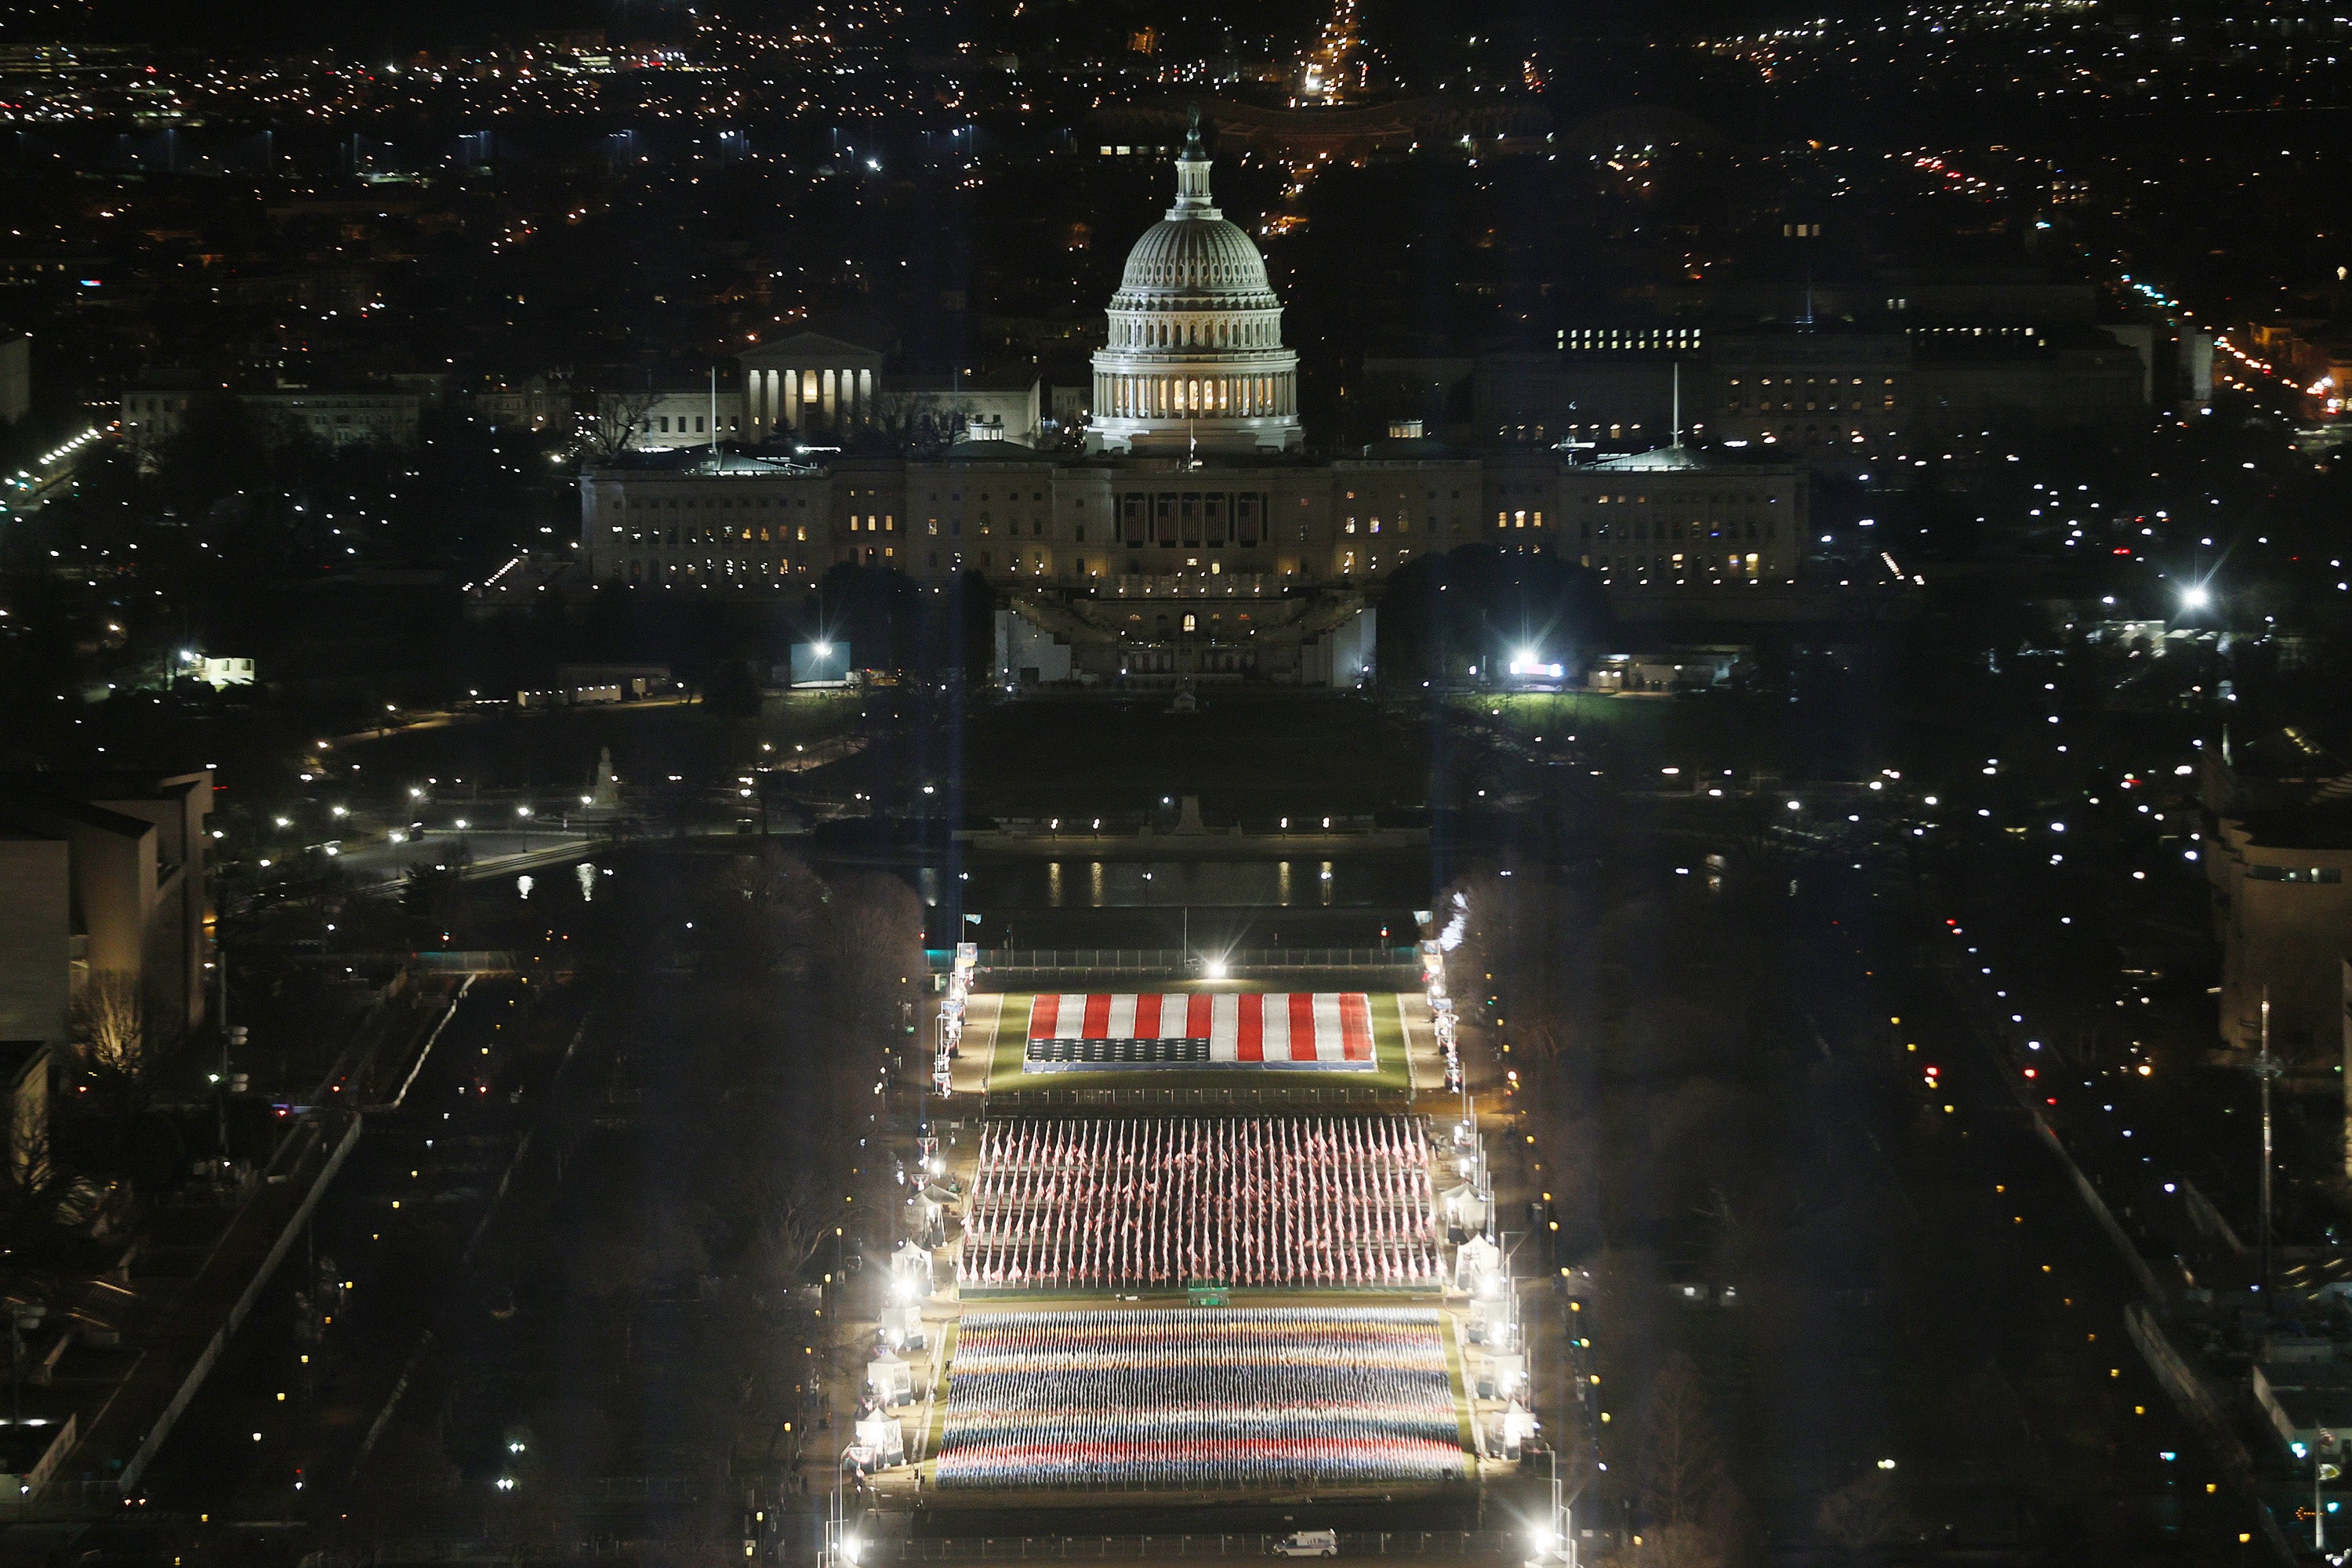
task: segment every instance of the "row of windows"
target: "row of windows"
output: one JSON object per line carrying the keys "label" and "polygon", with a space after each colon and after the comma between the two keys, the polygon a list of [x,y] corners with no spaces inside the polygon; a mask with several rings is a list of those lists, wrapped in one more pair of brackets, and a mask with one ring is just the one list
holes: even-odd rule
{"label": "row of windows", "polygon": [[721,498],[704,500],[690,497],[682,501],[677,498],[628,498],[626,504],[630,510],[677,510],[682,505],[690,510],[706,506],[712,509],[743,507],[767,509],[772,505],[806,510],[808,502],[805,497],[773,500],[763,496],[756,498]]}
{"label": "row of windows", "polygon": [[1278,323],[1272,313],[1170,320],[1154,311],[1150,317],[1114,311],[1109,347],[1118,348],[1207,347],[1212,348],[1280,347]]}
{"label": "row of windows", "polygon": [[[1118,516],[1113,537],[1135,549],[1153,543],[1165,547],[1253,547],[1275,542],[1276,530],[1268,510],[1269,498],[1261,492],[1125,492],[1114,501]],[[1720,492],[1655,499],[1659,504],[1695,507],[1777,505],[1782,497],[1758,492]],[[807,508],[806,498],[685,499],[685,508]],[[1346,516],[1338,525],[1342,534],[1412,531],[1411,516],[1402,513],[1392,518]],[[897,532],[895,513],[853,512],[845,521],[851,533]],[[1647,505],[1654,499],[1645,492],[1576,496],[1579,506]],[[1544,527],[1542,510],[1505,509],[1496,512],[1497,528]],[[982,537],[999,531],[1018,538],[1022,519],[1012,518],[1000,524],[984,510],[975,519]],[[679,499],[628,498],[631,510],[678,509]],[[922,531],[932,538],[941,535],[940,518],[926,518]],[[1044,538],[1045,519],[1031,517],[1029,537]],[[1426,530],[1441,536],[1446,531],[1444,518],[1425,521]],[[961,537],[964,519],[947,519],[948,535]],[[1076,542],[1086,542],[1086,524],[1076,521],[1071,530]],[[1296,525],[1297,540],[1307,541],[1311,525],[1303,520]],[[709,539],[710,530],[688,529],[687,539]],[[795,538],[805,542],[809,524],[797,523]],[[764,542],[770,538],[770,527],[761,526],[755,535]],[[746,524],[740,533],[747,540],[755,536],[753,526]],[[1521,486],[1532,495],[1543,493],[1545,486]],[[674,525],[669,531],[674,545],[679,531]],[[1433,501],[1438,491],[1424,492]]]}
{"label": "row of windows", "polygon": [[[1804,408],[1859,411],[1865,406],[1864,377],[1808,377],[1802,379],[1801,401]],[[1795,411],[1800,399],[1798,377],[1758,377],[1753,406],[1759,411]],[[1725,407],[1730,412],[1740,412],[1749,405],[1739,377],[1729,378]],[[1891,410],[1897,405],[1894,377],[1883,377],[1878,393],[1879,407]]]}
{"label": "row of windows", "polygon": [[[1780,497],[1752,492],[1713,493],[1702,497],[1660,498],[1660,504],[1705,505],[1753,505],[1760,501],[1766,504],[1777,504]],[[1651,499],[1644,491],[1630,495],[1586,495],[1579,498],[1581,504],[1647,504]]]}
{"label": "row of windows", "polygon": [[1177,492],[1124,492],[1118,499],[1119,535],[1130,548],[1155,542],[1162,546],[1220,547],[1230,542],[1244,548],[1272,542],[1272,530],[1266,515],[1266,498],[1260,492],[1181,491]]}
{"label": "row of windows", "polygon": [[632,558],[626,563],[626,581],[633,583],[673,581],[698,582],[728,578],[761,578],[787,579],[794,575],[812,576],[815,568],[804,563],[782,561],[739,561],[732,558],[680,563],[662,560]]}
{"label": "row of windows", "polygon": [[1701,328],[1600,328],[1596,329],[1562,329],[1558,335],[1558,347],[1567,351],[1657,349],[1662,348],[1695,350],[1704,342]]}
{"label": "row of windows", "polygon": [[660,528],[627,531],[627,541],[635,547],[676,549],[740,539],[743,542],[806,542],[808,535],[806,524],[791,527],[768,527],[719,530],[670,527],[666,531]]}
{"label": "row of windows", "polygon": [[1757,552],[1727,553],[1720,557],[1674,552],[1653,554],[1586,554],[1580,557],[1583,565],[1601,571],[1683,577],[1696,572],[1713,576],[1729,575],[1753,578],[1760,574],[1762,561]]}
{"label": "row of windows", "polygon": [[[1801,400],[1803,411],[1864,411],[1866,401],[1860,395],[1843,399],[1832,395],[1815,396],[1810,394]],[[1800,400],[1792,395],[1784,395],[1780,396],[1759,395],[1753,403],[1754,410],[1760,412],[1798,412]],[[1738,413],[1746,411],[1749,405],[1738,395],[1726,398],[1726,412]],[[1883,395],[1879,406],[1882,411],[1893,410],[1896,405],[1895,395],[1889,393]]]}
{"label": "row of windows", "polygon": [[[1745,521],[1744,531],[1737,520],[1715,527],[1696,521],[1660,521],[1654,525],[1646,521],[1617,524],[1614,537],[1619,539],[1664,540],[1743,538],[1751,542],[1759,539],[1759,525],[1753,518]],[[1580,526],[1579,536],[1585,539],[1611,539],[1612,524],[1604,521],[1596,526],[1588,520]],[[1777,539],[1777,522],[1766,520],[1759,537],[1768,541]]]}
{"label": "row of windows", "polygon": [[[633,556],[616,569],[630,583],[744,577],[787,577],[815,574],[819,567],[807,562],[774,557],[767,559],[710,558],[683,562],[658,557]],[[1045,574],[1051,568],[1047,552],[1039,549],[1026,562],[1016,549],[1006,552],[1004,569]],[[871,564],[895,563],[898,557],[895,545],[852,547],[846,559]],[[982,551],[969,563],[963,552],[949,552],[950,569],[961,572],[968,563],[984,571],[996,569],[993,552]],[[926,552],[927,569],[937,571],[942,563],[940,551]],[[660,539],[635,542],[638,548],[661,549]],[[1075,576],[1083,563],[1072,561],[1067,570]],[[1099,574],[1099,565],[1086,568],[1090,574]]]}
{"label": "row of windows", "polygon": [[[708,434],[707,416],[695,416],[689,431],[687,416],[676,416],[676,431],[671,430],[672,416],[655,416],[649,417],[648,427],[660,434]],[[719,418],[719,427],[723,430],[738,431],[740,427],[740,416],[729,416]]]}

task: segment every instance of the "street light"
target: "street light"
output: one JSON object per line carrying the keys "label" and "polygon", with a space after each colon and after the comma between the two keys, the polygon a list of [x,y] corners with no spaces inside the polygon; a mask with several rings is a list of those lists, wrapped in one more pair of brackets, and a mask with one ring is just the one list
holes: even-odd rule
{"label": "street light", "polygon": [[25,1355],[24,1334],[38,1327],[46,1316],[46,1305],[39,1303],[14,1303],[9,1310],[12,1379],[12,1426],[21,1428],[23,1422],[21,1399]]}
{"label": "street light", "polygon": [[845,1534],[843,1509],[842,1472],[856,1445],[845,1446],[837,1457],[831,1497],[831,1514],[826,1526],[827,1546],[825,1568],[837,1568],[844,1563],[854,1568],[863,1545],[856,1537]]}

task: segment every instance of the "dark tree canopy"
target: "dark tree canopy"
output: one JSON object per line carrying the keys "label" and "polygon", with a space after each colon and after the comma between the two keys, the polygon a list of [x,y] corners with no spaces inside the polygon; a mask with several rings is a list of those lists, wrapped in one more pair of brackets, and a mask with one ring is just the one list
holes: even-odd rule
{"label": "dark tree canopy", "polygon": [[889,670],[909,677],[937,679],[952,669],[982,673],[993,659],[993,592],[977,572],[963,572],[935,592],[927,591],[898,569],[842,563],[829,569],[819,582],[814,615],[802,628],[806,635],[849,643],[857,668]]}
{"label": "dark tree canopy", "polygon": [[1525,647],[1539,651],[1546,659],[1580,667],[1613,634],[1613,624],[1597,574],[1547,553],[1518,554],[1481,544],[1423,557],[1395,573],[1388,581],[1379,609],[1379,667],[1385,682],[1412,689],[1425,681],[1454,679]]}

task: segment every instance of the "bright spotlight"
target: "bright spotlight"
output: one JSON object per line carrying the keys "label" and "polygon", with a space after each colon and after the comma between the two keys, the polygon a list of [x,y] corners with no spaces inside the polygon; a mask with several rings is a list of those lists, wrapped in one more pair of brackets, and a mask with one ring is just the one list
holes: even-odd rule
{"label": "bright spotlight", "polygon": [[1225,961],[1219,959],[1211,959],[1206,965],[1206,975],[1213,980],[1222,980],[1227,977],[1228,968]]}
{"label": "bright spotlight", "polygon": [[2204,586],[2200,584],[2189,586],[2182,591],[2180,601],[2183,608],[2189,611],[2200,611],[2209,606],[2210,600],[2210,591]]}

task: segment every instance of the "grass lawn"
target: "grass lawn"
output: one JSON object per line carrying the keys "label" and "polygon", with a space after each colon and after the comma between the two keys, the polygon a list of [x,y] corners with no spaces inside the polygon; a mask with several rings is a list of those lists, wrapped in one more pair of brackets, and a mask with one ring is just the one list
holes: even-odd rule
{"label": "grass lawn", "polygon": [[942,1370],[942,1381],[930,1402],[930,1415],[920,1449],[931,1468],[928,1473],[935,1478],[937,1458],[942,1439],[949,1402],[948,1380],[951,1378],[958,1324],[951,1319],[940,1326],[941,1345],[940,1364]]}
{"label": "grass lawn", "polygon": [[1558,742],[1571,735],[1587,746],[1615,753],[1622,762],[1646,766],[1670,765],[1713,770],[1730,768],[1743,774],[1758,767],[1779,769],[1787,765],[1790,739],[1784,702],[1777,710],[1755,700],[1735,697],[1681,698],[1626,697],[1570,692],[1497,694],[1456,700],[1461,708],[1475,714],[1499,718],[1516,731]]}
{"label": "grass lawn", "polygon": [[1475,1429],[1475,1415],[1469,1395],[1470,1390],[1458,1338],[1457,1321],[1449,1318],[1443,1324],[1441,1333],[1456,1414],[1459,1437],[1473,1475],[1476,1473],[1477,1447]]}
{"label": "grass lawn", "polygon": [[1426,726],[1417,720],[1385,714],[1366,699],[1203,690],[1196,713],[1171,713],[1169,698],[1039,697],[970,709],[960,731],[923,737],[923,747],[900,753],[884,746],[817,774],[829,787],[888,795],[910,769],[955,770],[969,810],[987,816],[1076,816],[1151,809],[1164,797],[1199,795],[1205,813],[1223,818],[1367,813],[1428,803],[1431,763]]}
{"label": "grass lawn", "polygon": [[[1190,1066],[1182,1068],[1140,1068],[1030,1073],[1023,1071],[1024,1047],[1033,993],[1004,994],[992,1042],[988,1093],[1044,1089],[1214,1089],[1278,1086],[1293,1092],[1320,1087],[1373,1089],[1408,1094],[1412,1089],[1400,1004],[1394,993],[1368,993],[1375,1063],[1370,1071],[1297,1070],[1268,1066]],[[1236,991],[1265,987],[1228,986]]]}
{"label": "grass lawn", "polygon": [[[719,717],[698,703],[668,703],[524,710],[491,710],[481,716],[346,741],[344,750],[364,765],[367,777],[402,784],[438,776],[451,799],[477,782],[487,787],[583,791],[591,781],[600,753],[609,749],[615,771],[626,784],[646,784],[673,774],[698,782],[733,776],[767,757],[828,738],[856,723],[862,698],[854,693],[798,692],[770,697],[758,720]],[[763,754],[762,742],[776,749]]]}

